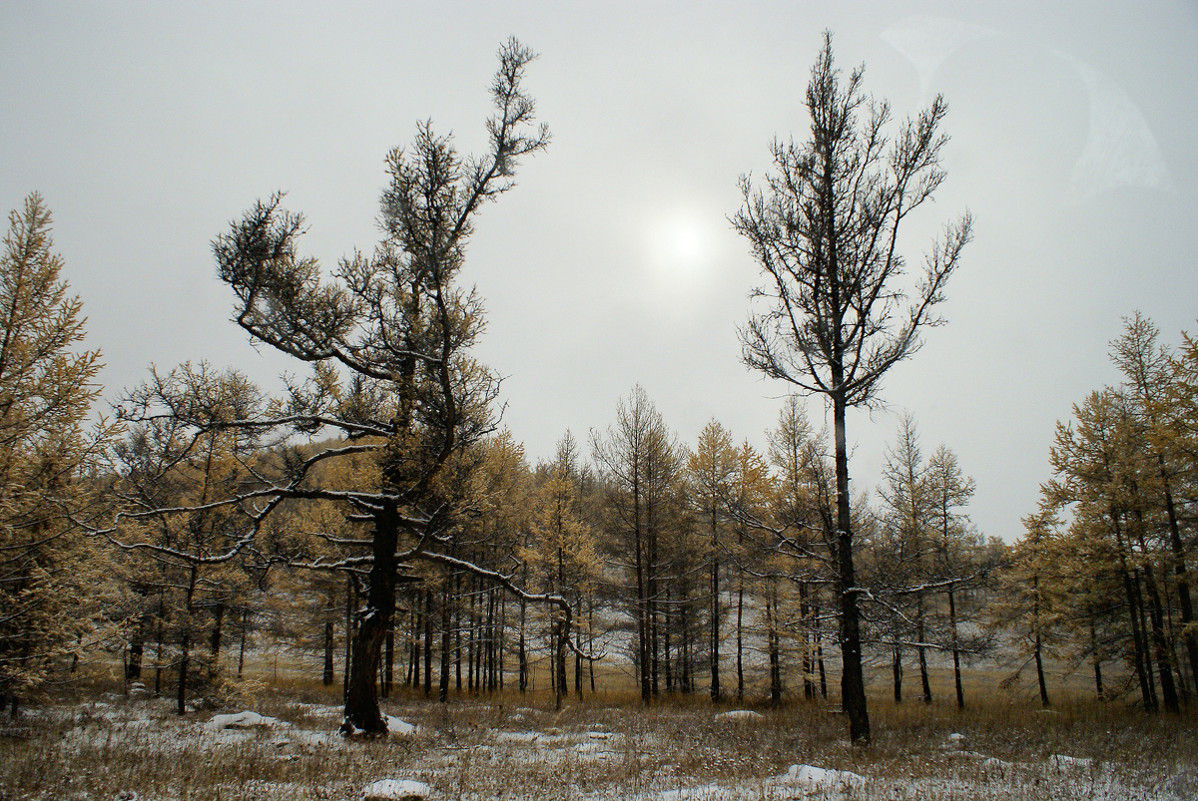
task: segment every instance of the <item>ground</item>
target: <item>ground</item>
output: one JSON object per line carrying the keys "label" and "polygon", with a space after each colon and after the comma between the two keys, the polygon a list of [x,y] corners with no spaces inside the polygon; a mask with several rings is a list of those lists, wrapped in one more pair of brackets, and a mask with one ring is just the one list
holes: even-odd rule
{"label": "ground", "polygon": [[1051,712],[999,700],[963,713],[941,706],[874,704],[875,740],[869,749],[852,748],[845,741],[845,721],[825,704],[799,702],[747,716],[734,704],[714,708],[696,697],[644,709],[626,699],[596,698],[552,712],[552,699],[507,695],[439,703],[415,695],[386,702],[394,735],[377,741],[348,741],[336,734],[341,713],[333,698],[293,697],[264,691],[253,706],[176,717],[167,700],[107,694],[99,699],[29,708],[19,718],[0,725],[0,799],[169,801],[175,799],[361,799],[365,786],[389,779],[428,784],[432,799],[638,799],[660,801],[747,801],[759,799],[1002,799],[1135,799],[1167,801],[1198,798],[1198,732],[1194,715],[1148,717],[1122,704],[1078,704]]}

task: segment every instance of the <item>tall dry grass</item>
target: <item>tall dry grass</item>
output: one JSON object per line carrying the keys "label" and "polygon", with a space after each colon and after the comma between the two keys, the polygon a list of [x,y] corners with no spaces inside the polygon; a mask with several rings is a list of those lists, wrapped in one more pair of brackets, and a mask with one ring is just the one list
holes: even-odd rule
{"label": "tall dry grass", "polygon": [[[668,698],[645,708],[632,688],[619,685],[593,696],[567,697],[561,710],[542,683],[532,692],[456,698],[444,705],[404,688],[385,703],[387,711],[419,726],[416,736],[349,744],[336,737],[338,691],[298,675],[265,684],[254,701],[254,710],[294,723],[295,729],[259,732],[224,741],[202,728],[211,711],[177,719],[166,699],[127,700],[97,680],[92,687],[94,701],[74,696],[60,705],[28,710],[22,720],[0,722],[0,799],[114,799],[123,791],[142,799],[353,799],[368,781],[399,775],[431,783],[443,799],[567,799],[650,798],[661,792],[718,784],[739,800],[801,797],[772,780],[796,763],[852,771],[869,778],[865,787],[847,796],[864,799],[1001,799],[1007,801],[1048,798],[1198,798],[1198,709],[1179,716],[1146,715],[1123,701],[1100,703],[1066,696],[1048,712],[1020,693],[972,688],[965,711],[956,710],[942,676],[937,678],[936,703],[926,706],[913,697],[898,706],[885,696],[886,685],[875,682],[872,703],[874,742],[867,750],[846,743],[846,724],[833,702],[792,700],[777,709],[747,703],[762,717],[738,723],[717,716],[737,704],[712,705],[703,695]],[[1049,758],[1058,755],[1092,760],[1065,777]]]}

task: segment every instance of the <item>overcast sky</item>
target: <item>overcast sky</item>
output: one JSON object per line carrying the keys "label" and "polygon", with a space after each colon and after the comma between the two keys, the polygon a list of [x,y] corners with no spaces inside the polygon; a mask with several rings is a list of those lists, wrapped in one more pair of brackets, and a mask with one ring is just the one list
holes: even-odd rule
{"label": "overcast sky", "polygon": [[[66,261],[65,277],[85,303],[91,344],[103,348],[108,398],[145,378],[147,367],[202,359],[239,368],[265,384],[294,364],[253,348],[231,320],[232,294],[217,280],[209,242],[257,199],[284,189],[287,206],[308,216],[307,251],[329,264],[353,249],[373,249],[385,153],[411,140],[416,120],[429,119],[468,153],[481,147],[497,46],[513,33],[540,53],[525,83],[554,137],[549,150],[522,165],[516,189],[482,213],[464,271],[486,300],[489,325],[477,355],[504,375],[505,421],[534,462],[547,457],[567,427],[581,439],[613,422],[616,403],[639,382],[686,444],[712,416],[756,446],[775,421],[786,386],[762,380],[740,364],[736,328],[745,321],[758,270],[726,219],[739,208],[738,175],[768,170],[770,140],[805,137],[804,87],[826,28],[841,66],[866,65],[865,86],[905,117],[942,92],[949,104],[946,183],[908,230],[903,249],[914,264],[942,224],[969,208],[976,232],[941,309],[948,324],[927,332],[925,348],[892,371],[883,388],[887,410],[849,417],[854,489],[871,490],[902,410],[915,415],[926,455],[943,441],[978,483],[971,515],[984,534],[1014,539],[1045,478],[1053,426],[1090,390],[1117,380],[1105,353],[1125,314],[1141,309],[1173,343],[1182,329],[1198,333],[1198,7],[1192,2],[961,3],[909,2],[328,2],[0,2],[0,207],[12,210],[37,189],[55,214],[55,245]],[[807,404],[817,426],[826,420],[819,397]]]}

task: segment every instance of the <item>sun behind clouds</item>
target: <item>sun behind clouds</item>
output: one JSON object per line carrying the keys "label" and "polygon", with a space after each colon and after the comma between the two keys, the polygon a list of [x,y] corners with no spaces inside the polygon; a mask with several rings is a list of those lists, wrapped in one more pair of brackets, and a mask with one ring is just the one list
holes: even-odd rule
{"label": "sun behind clouds", "polygon": [[653,222],[648,230],[650,261],[653,273],[659,281],[698,283],[705,279],[713,260],[715,241],[710,222],[692,210],[680,210],[664,215]]}

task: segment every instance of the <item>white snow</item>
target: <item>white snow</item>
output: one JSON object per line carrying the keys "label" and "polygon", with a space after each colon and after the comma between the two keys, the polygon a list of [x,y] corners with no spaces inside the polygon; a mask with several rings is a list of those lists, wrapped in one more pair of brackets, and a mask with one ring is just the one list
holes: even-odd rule
{"label": "white snow", "polygon": [[763,719],[764,716],[760,713],[750,710],[731,710],[714,715],[714,719],[719,720],[742,722],[745,721],[753,721]]}
{"label": "white snow", "polygon": [[828,788],[848,788],[859,789],[863,786],[865,781],[864,777],[852,772],[827,769],[809,765],[795,764],[780,778],[783,782],[801,785],[809,789]]}
{"label": "white snow", "polygon": [[657,801],[717,801],[717,799],[727,799],[734,798],[723,788],[714,784],[710,784],[689,788],[665,791],[656,795]]}
{"label": "white snow", "polygon": [[363,788],[362,795],[364,801],[417,801],[428,798],[433,789],[427,784],[411,780],[391,779],[383,779],[372,783]]}
{"label": "white snow", "polygon": [[396,717],[389,715],[384,715],[384,719],[387,725],[389,735],[394,736],[411,736],[415,734],[417,730],[416,726]]}
{"label": "white snow", "polygon": [[941,746],[942,750],[949,751],[959,750],[964,748],[966,744],[966,736],[957,732],[953,732],[947,736],[945,743]]}
{"label": "white snow", "polygon": [[1092,759],[1086,758],[1072,757],[1064,755],[1053,755],[1047,760],[1050,766],[1058,770],[1062,770],[1077,769],[1089,767],[1092,763]]}
{"label": "white snow", "polygon": [[215,715],[206,723],[206,728],[211,730],[234,729],[270,729],[291,728],[292,724],[248,710],[239,713]]}

